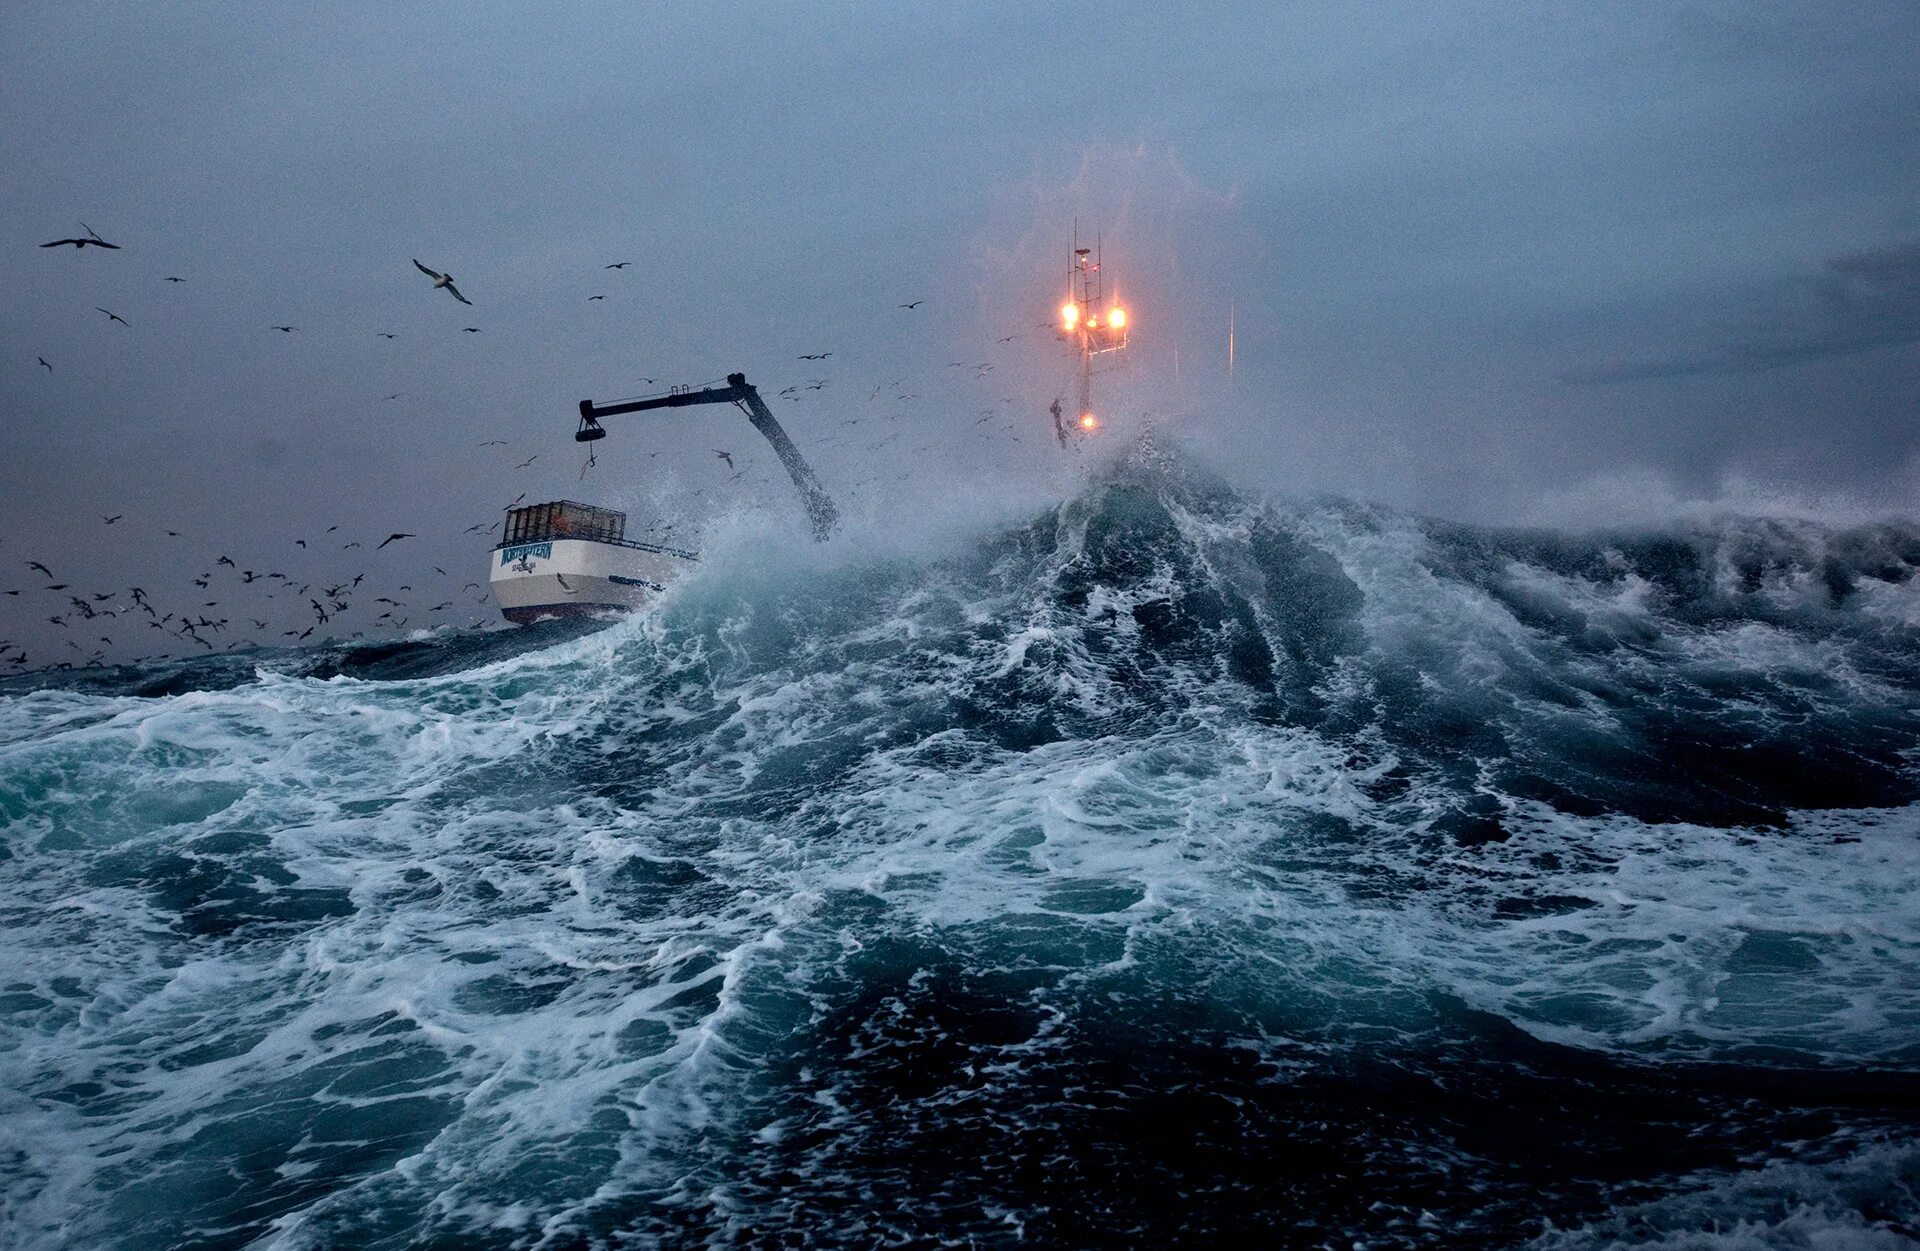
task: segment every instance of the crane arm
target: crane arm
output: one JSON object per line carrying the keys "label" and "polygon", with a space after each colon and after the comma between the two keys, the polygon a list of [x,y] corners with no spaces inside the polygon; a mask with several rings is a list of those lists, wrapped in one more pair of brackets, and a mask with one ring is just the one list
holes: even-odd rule
{"label": "crane arm", "polygon": [[816,541],[828,539],[839,520],[835,505],[798,449],[743,374],[728,374],[726,386],[674,392],[668,395],[604,405],[583,399],[579,405],[582,426],[575,439],[582,442],[605,436],[597,421],[602,417],[663,408],[712,403],[732,403],[742,408],[755,428],[769,441],[801,495]]}

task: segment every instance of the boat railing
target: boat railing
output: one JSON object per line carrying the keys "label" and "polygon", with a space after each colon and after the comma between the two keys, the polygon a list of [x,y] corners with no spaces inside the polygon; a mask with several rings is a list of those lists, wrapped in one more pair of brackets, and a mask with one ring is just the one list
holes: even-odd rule
{"label": "boat railing", "polygon": [[698,553],[665,545],[621,538],[601,537],[554,529],[538,532],[526,532],[510,540],[497,543],[493,550],[498,551],[508,548],[560,541],[584,541],[632,549],[694,561],[699,561]]}

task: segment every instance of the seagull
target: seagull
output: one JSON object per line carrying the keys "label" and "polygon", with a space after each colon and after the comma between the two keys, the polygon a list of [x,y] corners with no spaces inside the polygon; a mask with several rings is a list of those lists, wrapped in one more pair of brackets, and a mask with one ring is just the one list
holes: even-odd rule
{"label": "seagull", "polygon": [[538,459],[538,453],[516,466],[515,469],[524,469]]}
{"label": "seagull", "polygon": [[730,470],[734,469],[734,464],[732,460],[730,452],[715,449],[715,454],[718,458],[722,459]]}
{"label": "seagull", "polygon": [[632,261],[609,264],[603,267],[607,269],[623,269],[632,263]]}
{"label": "seagull", "polygon": [[391,534],[376,547],[377,551],[390,543],[402,539],[416,537],[415,535],[404,533],[396,532]]}
{"label": "seagull", "polygon": [[89,246],[94,246],[119,251],[120,245],[108,243],[92,233],[89,227],[89,238],[71,238],[61,239],[38,245],[44,248],[48,248],[66,245],[74,246],[77,250]]}
{"label": "seagull", "polygon": [[377,336],[391,340],[397,337],[395,334],[384,332],[376,332]]}
{"label": "seagull", "polygon": [[507,441],[501,440],[490,440],[477,445],[481,447],[496,446],[505,446]]}
{"label": "seagull", "polygon": [[924,299],[898,305],[898,307],[911,310],[917,308],[920,304],[924,303]]}
{"label": "seagull", "polygon": [[176,276],[167,276],[162,280],[172,283],[183,283],[185,280]]}
{"label": "seagull", "polygon": [[49,578],[54,576],[49,568],[37,561],[26,562],[30,568],[37,570]]}
{"label": "seagull", "polygon": [[36,357],[39,364],[45,367],[51,372],[53,368],[43,357]]}
{"label": "seagull", "polygon": [[462,328],[462,332],[467,333],[479,333],[481,332],[479,328],[469,327]]}
{"label": "seagull", "polygon": [[444,274],[431,270],[414,258],[413,262],[420,271],[434,279],[433,287],[444,288],[456,299],[465,304],[472,304],[455,288],[453,277],[449,274]]}
{"label": "seagull", "polygon": [[594,295],[589,297],[587,302],[590,302],[598,300],[603,300],[607,297],[603,295]]}
{"label": "seagull", "polygon": [[117,514],[119,515],[104,516],[103,520],[106,525],[112,525],[123,518],[125,514]]}
{"label": "seagull", "polygon": [[823,360],[828,358],[834,353],[830,352],[815,354],[805,354],[801,355],[796,359],[803,360]]}
{"label": "seagull", "polygon": [[108,310],[95,306],[97,311],[102,312],[108,316],[111,321],[117,322],[130,328],[130,323],[128,323],[122,318]]}
{"label": "seagull", "polygon": [[269,328],[285,333],[291,333],[298,328],[290,325],[276,325]]}

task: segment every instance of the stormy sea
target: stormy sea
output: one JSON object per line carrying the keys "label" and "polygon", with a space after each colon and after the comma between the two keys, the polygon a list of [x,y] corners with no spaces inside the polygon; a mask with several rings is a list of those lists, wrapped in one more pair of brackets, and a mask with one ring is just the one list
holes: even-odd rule
{"label": "stormy sea", "polygon": [[0,685],[0,1244],[9,1248],[1154,1247],[1906,1248],[1920,1237],[1920,527],[1725,515],[1592,532],[1477,528],[1340,500],[1273,501],[1235,493],[1179,454],[1139,448],[1050,505],[929,552],[707,563],[638,617],[25,677]]}

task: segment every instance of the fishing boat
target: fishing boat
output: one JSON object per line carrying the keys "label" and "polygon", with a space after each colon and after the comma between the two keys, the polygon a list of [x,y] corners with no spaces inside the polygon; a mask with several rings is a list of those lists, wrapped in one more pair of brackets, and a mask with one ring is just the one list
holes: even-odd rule
{"label": "fishing boat", "polygon": [[501,541],[493,550],[489,584],[505,618],[519,625],[539,620],[633,610],[643,606],[700,559],[691,551],[626,538],[626,514],[563,499],[509,510]]}

